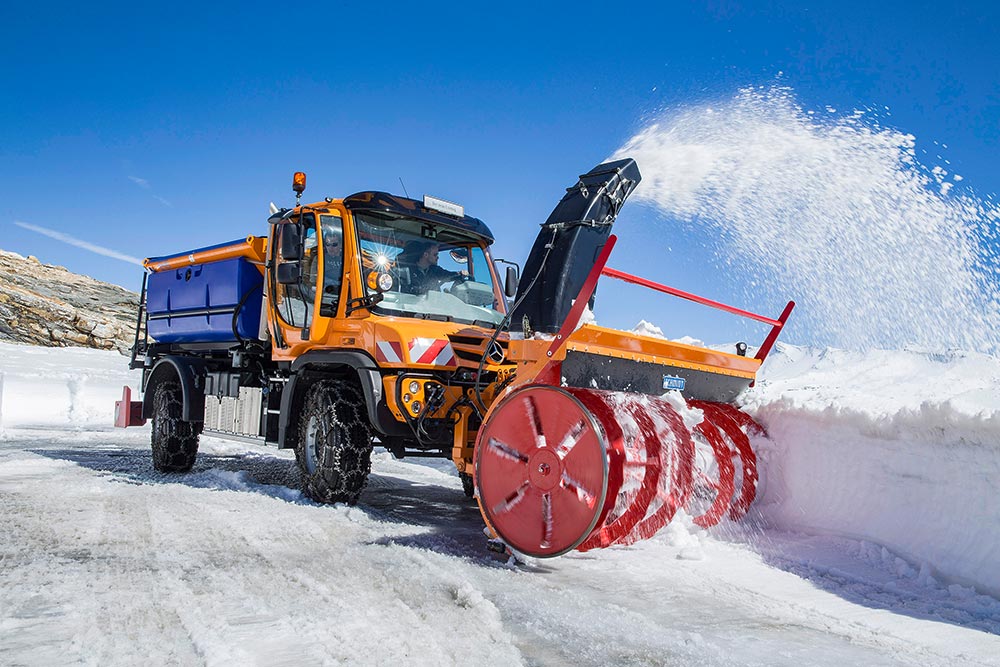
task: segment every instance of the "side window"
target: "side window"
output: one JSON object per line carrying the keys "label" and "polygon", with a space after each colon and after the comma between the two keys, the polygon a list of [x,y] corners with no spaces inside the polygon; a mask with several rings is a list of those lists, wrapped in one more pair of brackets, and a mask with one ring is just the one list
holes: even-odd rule
{"label": "side window", "polygon": [[321,314],[330,317],[335,315],[340,296],[343,277],[344,255],[343,222],[341,217],[330,215],[320,215],[320,228],[323,250],[323,266],[321,306]]}
{"label": "side window", "polygon": [[478,283],[488,285],[492,287],[493,279],[489,270],[489,264],[486,259],[483,249],[477,246],[471,248],[471,262],[469,272],[472,280]]}
{"label": "side window", "polygon": [[466,252],[467,262],[464,268],[468,276],[468,280],[458,285],[452,292],[471,305],[491,308],[495,310],[497,306],[496,299],[493,288],[493,277],[490,272],[488,262],[482,248],[477,246],[468,246]]}
{"label": "side window", "polygon": [[[311,326],[314,290],[315,281],[310,280],[310,274],[318,261],[318,251],[316,233],[315,216],[307,213],[304,217],[300,235],[284,233],[280,227],[276,231],[277,246],[275,258],[278,265],[298,261],[300,281],[293,284],[276,284],[275,301],[280,317],[289,325],[299,328],[305,328]],[[301,258],[297,260],[292,259],[297,255]]]}

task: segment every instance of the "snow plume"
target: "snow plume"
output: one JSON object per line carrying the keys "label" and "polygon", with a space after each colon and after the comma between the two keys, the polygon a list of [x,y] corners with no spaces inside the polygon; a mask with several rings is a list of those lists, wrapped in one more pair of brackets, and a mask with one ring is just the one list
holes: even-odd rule
{"label": "snow plume", "polygon": [[917,161],[914,136],[881,126],[871,111],[837,116],[832,109],[817,114],[801,108],[786,88],[743,89],[733,99],[667,112],[626,142],[614,156],[635,158],[644,177],[634,196],[681,224],[704,228],[716,242],[720,262],[753,290],[765,289],[775,302],[790,298],[797,300],[796,327],[807,330],[818,343],[863,349],[911,344],[933,349],[950,348],[994,352],[1000,349],[1000,297],[996,227],[999,216],[997,204],[951,188],[961,178],[940,167],[928,169]]}

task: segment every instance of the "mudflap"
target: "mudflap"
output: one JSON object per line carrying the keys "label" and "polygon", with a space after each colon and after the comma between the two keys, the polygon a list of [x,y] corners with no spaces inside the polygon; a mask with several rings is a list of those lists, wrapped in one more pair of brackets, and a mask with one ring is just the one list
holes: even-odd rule
{"label": "mudflap", "polygon": [[121,400],[115,402],[115,418],[114,427],[125,428],[131,426],[140,426],[145,425],[146,419],[142,417],[143,409],[143,405],[142,401],[131,401],[131,388],[128,386],[124,386]]}

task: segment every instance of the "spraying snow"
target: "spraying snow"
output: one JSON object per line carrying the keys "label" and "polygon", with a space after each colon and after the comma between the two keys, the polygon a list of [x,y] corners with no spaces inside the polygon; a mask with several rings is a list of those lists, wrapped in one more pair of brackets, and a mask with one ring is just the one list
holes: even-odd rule
{"label": "spraying snow", "polygon": [[633,157],[644,177],[634,196],[676,221],[709,227],[727,271],[745,274],[745,283],[797,301],[796,328],[807,327],[814,343],[864,349],[912,344],[931,349],[956,348],[979,351],[1000,350],[1000,295],[995,227],[1000,214],[995,203],[952,189],[960,177],[939,167],[929,170],[917,162],[914,136],[881,126],[871,113],[855,112],[847,117],[803,111],[787,88],[745,89],[729,101],[681,109],[664,115],[626,142],[613,157]]}

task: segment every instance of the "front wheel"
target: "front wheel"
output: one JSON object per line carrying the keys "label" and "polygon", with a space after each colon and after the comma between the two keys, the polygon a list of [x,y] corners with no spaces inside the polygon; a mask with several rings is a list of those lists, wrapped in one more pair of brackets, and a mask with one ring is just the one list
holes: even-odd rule
{"label": "front wheel", "polygon": [[198,450],[198,439],[202,424],[182,420],[183,398],[180,383],[173,381],[164,381],[156,385],[153,396],[151,436],[152,455],[154,468],[161,472],[188,472],[195,463]]}
{"label": "front wheel", "polygon": [[466,497],[471,498],[475,497],[475,490],[474,479],[471,474],[462,472],[459,476],[463,487],[463,491]]}
{"label": "front wheel", "polygon": [[296,457],[303,476],[305,492],[313,500],[323,503],[356,503],[366,483],[371,466],[372,434],[363,397],[357,386],[342,380],[321,381],[310,388],[300,420],[299,435],[296,447]]}

